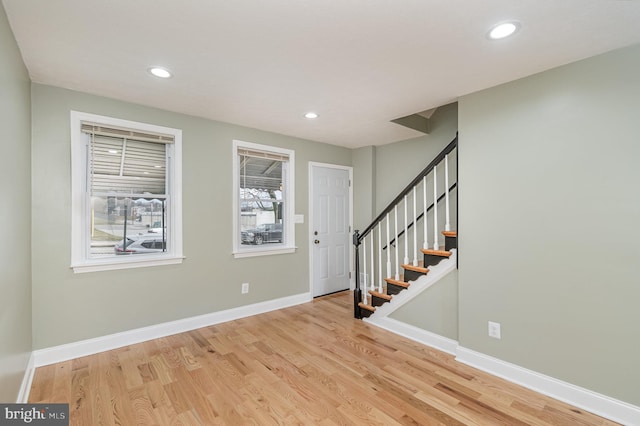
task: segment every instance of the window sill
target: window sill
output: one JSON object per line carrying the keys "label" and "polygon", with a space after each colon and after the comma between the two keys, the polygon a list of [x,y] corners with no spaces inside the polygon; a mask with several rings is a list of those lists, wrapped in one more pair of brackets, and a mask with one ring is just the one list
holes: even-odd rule
{"label": "window sill", "polygon": [[110,258],[103,261],[95,261],[83,263],[72,264],[71,267],[75,273],[82,273],[115,270],[136,268],[180,264],[183,262],[184,256],[176,256],[174,257],[146,257],[142,259],[129,259],[116,261],[115,259]]}
{"label": "window sill", "polygon": [[297,247],[284,247],[280,247],[267,249],[265,248],[258,248],[241,250],[233,252],[234,258],[241,258],[262,256],[275,255],[295,253]]}

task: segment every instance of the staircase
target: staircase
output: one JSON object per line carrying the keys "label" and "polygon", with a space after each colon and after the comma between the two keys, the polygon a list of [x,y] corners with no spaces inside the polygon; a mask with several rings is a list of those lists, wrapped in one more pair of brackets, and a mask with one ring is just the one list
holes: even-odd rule
{"label": "staircase", "polygon": [[[356,289],[354,293],[354,316],[360,319],[369,317],[376,312],[376,308],[391,302],[396,295],[410,288],[412,284],[429,273],[429,268],[439,264],[442,260],[451,258],[453,250],[457,250],[457,232],[452,230],[451,218],[451,204],[454,203],[457,211],[457,136],[378,216],[362,233],[356,230],[353,237],[355,252]],[[455,170],[451,172],[452,165]]]}

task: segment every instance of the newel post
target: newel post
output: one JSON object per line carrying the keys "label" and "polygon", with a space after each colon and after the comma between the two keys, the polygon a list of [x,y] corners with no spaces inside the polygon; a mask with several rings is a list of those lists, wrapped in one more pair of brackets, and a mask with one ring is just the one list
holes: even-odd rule
{"label": "newel post", "polygon": [[362,295],[360,287],[360,278],[359,255],[359,247],[360,243],[359,236],[359,230],[355,230],[353,234],[353,242],[355,249],[355,279],[354,302],[354,317],[357,319],[362,319],[359,304],[362,300]]}

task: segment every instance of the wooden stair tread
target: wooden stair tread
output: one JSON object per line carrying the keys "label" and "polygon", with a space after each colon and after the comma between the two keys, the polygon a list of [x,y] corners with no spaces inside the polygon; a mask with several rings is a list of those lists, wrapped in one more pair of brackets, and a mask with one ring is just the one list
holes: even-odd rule
{"label": "wooden stair tread", "polygon": [[419,261],[418,266],[415,266],[411,264],[402,264],[401,267],[406,270],[409,270],[425,274],[429,272],[429,269],[424,267],[423,265],[423,261]]}
{"label": "wooden stair tread", "polygon": [[421,249],[421,252],[424,254],[436,256],[446,257],[450,257],[452,253],[450,251],[442,250],[425,249]]}
{"label": "wooden stair tread", "polygon": [[392,298],[392,296],[384,293],[381,293],[377,291],[373,290],[369,290],[368,293],[373,296],[376,297],[390,301]]}
{"label": "wooden stair tread", "polygon": [[442,234],[446,237],[457,237],[457,231],[442,231]]}
{"label": "wooden stair tread", "polygon": [[373,312],[375,312],[376,308],[372,306],[362,303],[364,302],[359,302],[358,305],[359,307],[367,310]]}
{"label": "wooden stair tread", "polygon": [[410,286],[407,282],[399,280],[395,280],[394,278],[385,278],[385,280],[387,283],[402,287],[407,288]]}

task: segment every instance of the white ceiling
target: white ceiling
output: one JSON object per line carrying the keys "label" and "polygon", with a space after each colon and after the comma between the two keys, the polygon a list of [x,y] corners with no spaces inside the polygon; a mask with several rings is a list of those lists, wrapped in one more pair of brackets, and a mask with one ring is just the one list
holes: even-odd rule
{"label": "white ceiling", "polygon": [[[82,0],[2,0],[32,81],[312,140],[350,147],[384,144],[421,135],[389,121],[451,102],[460,96],[613,49],[640,42],[640,0]],[[520,21],[522,29],[510,39],[492,42],[485,37],[488,30],[496,22],[513,19]],[[161,80],[147,74],[148,67],[160,64],[175,73],[171,79]],[[303,113],[314,110],[321,116],[315,120],[304,119]]]}

